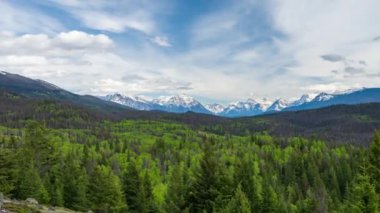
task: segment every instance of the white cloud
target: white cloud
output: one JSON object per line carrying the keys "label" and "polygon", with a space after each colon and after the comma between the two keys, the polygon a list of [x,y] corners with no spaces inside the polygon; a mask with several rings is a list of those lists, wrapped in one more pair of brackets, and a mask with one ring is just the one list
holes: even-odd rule
{"label": "white cloud", "polygon": [[348,85],[350,86],[340,83],[328,83],[326,84],[318,84],[312,85],[302,88],[302,89],[307,91],[309,93],[318,93],[322,92],[333,93],[339,92],[347,90],[352,89],[362,88],[361,84],[356,84]]}
{"label": "white cloud", "polygon": [[[41,77],[62,87],[83,93],[94,93],[101,94],[121,90],[128,93],[176,93],[182,90],[191,95],[200,95],[225,100],[246,99],[252,92],[258,96],[281,97],[289,98],[305,92],[329,91],[349,88],[355,86],[379,86],[380,44],[377,39],[380,35],[380,16],[377,10],[380,6],[379,0],[368,0],[364,2],[349,0],[319,0],[311,2],[300,0],[241,1],[193,18],[180,36],[185,44],[177,49],[176,35],[169,36],[170,41],[160,29],[163,25],[172,23],[161,23],[165,19],[160,19],[159,13],[171,13],[158,4],[147,1],[96,1],[64,0],[48,2],[47,6],[58,7],[71,15],[70,19],[78,20],[78,29],[90,29],[101,30],[102,34],[92,34],[84,32],[63,30],[58,21],[51,17],[35,11],[28,13],[25,8],[18,9],[6,2],[0,2],[0,18],[0,23],[9,32],[0,32],[0,68],[34,77]],[[123,35],[136,36],[136,39],[121,39]],[[173,48],[167,49],[156,46],[170,47],[174,43]]]}
{"label": "white cloud", "polygon": [[156,36],[152,38],[151,41],[156,44],[163,47],[169,47],[171,46],[170,42],[168,38],[164,36],[165,37]]}
{"label": "white cloud", "polygon": [[63,32],[57,35],[54,42],[55,42],[59,45],[64,48],[73,49],[78,49],[89,48],[93,47],[97,49],[106,49],[110,48],[114,46],[113,41],[107,36],[103,34],[94,35],[79,31],[72,31],[68,32]]}
{"label": "white cloud", "polygon": [[45,15],[40,11],[35,9],[27,8],[22,5],[13,5],[14,1],[0,1],[0,25],[2,31],[6,31],[20,33],[25,33],[29,32],[36,33],[53,33],[64,30],[63,25],[56,19],[50,16]]}
{"label": "white cloud", "polygon": [[66,10],[79,20],[87,27],[93,29],[102,30],[119,33],[128,30],[134,30],[149,34],[153,33],[156,29],[156,23],[153,16],[155,12],[155,4],[151,2],[137,1],[90,1],[62,0],[60,1],[50,1],[50,3]]}
{"label": "white cloud", "polygon": [[[150,93],[154,92],[175,93],[178,91],[191,89],[191,83],[183,80],[178,80],[175,74],[172,75],[159,65],[158,57],[154,54],[150,57],[142,57],[138,54],[128,57],[123,57],[118,54],[116,50],[114,41],[104,34],[91,34],[80,31],[71,31],[67,32],[62,32],[52,36],[44,34],[29,34],[17,35],[12,33],[0,32],[0,69],[9,71],[35,78],[39,78],[56,84],[63,88],[84,94],[99,94],[103,95],[113,92],[123,91],[134,94],[138,94],[143,92]],[[133,75],[142,77],[136,78],[133,81],[123,77]],[[144,55],[147,50],[142,50]]]}

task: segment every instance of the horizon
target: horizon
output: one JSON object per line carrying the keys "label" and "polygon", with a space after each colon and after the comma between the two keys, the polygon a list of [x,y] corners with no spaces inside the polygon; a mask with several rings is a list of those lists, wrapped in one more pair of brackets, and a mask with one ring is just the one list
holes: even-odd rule
{"label": "horizon", "polygon": [[263,2],[246,0],[237,2],[226,1],[162,1],[153,3],[148,1],[95,1],[87,2],[74,0],[62,1],[44,1],[34,0],[25,2],[16,0],[0,2],[0,40],[0,69],[32,78],[46,81],[78,94],[103,95],[118,93],[156,97],[177,94],[186,94],[195,98],[202,103],[222,103],[223,105],[240,100],[267,98],[271,100],[282,98],[287,100],[298,98],[304,94],[332,93],[361,87],[374,88],[379,87],[380,71],[380,61],[377,57],[380,53],[380,15],[376,9],[380,7],[380,1],[370,0],[365,3],[339,0],[334,2],[323,0],[311,3],[300,0],[286,1],[271,0]]}

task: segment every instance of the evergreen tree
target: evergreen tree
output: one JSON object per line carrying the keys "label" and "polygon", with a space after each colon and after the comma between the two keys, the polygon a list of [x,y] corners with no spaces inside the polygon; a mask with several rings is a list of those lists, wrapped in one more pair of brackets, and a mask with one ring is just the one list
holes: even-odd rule
{"label": "evergreen tree", "polygon": [[13,190],[15,187],[15,163],[14,159],[16,156],[10,151],[12,150],[5,149],[0,147],[0,192],[6,195],[10,195],[10,194]]}
{"label": "evergreen tree", "polygon": [[78,160],[75,160],[74,154],[69,154],[65,161],[66,162],[63,171],[64,188],[63,192],[64,203],[66,207],[76,210],[86,210],[88,206],[88,201],[86,193],[88,185],[88,179],[85,168],[81,167]]}
{"label": "evergreen tree", "polygon": [[176,213],[183,212],[186,206],[186,195],[187,189],[186,184],[187,180],[185,168],[183,164],[179,164],[181,165],[175,165],[171,167],[170,175],[169,177],[166,197],[165,198],[165,203],[164,208],[167,212],[171,212]]}
{"label": "evergreen tree", "polygon": [[28,154],[32,154],[34,162],[41,176],[45,176],[45,175],[49,170],[52,165],[56,163],[57,155],[56,148],[51,140],[49,140],[48,133],[47,129],[43,125],[39,123],[34,121],[30,121],[26,127],[25,134],[25,138],[26,148],[31,150]]}
{"label": "evergreen tree", "polygon": [[95,167],[94,171],[90,179],[89,188],[89,197],[92,205],[91,205],[94,210],[102,212],[120,212],[125,210],[126,206],[123,200],[123,194],[122,189],[119,178],[113,174],[111,169],[109,167],[99,165],[99,166]]}
{"label": "evergreen tree", "polygon": [[195,175],[195,179],[190,189],[189,199],[190,209],[191,212],[212,212],[215,206],[215,202],[217,198],[220,194],[218,186],[219,186],[218,172],[219,168],[218,162],[215,155],[215,151],[212,142],[206,139],[203,146],[203,156],[200,162],[199,170]]}
{"label": "evergreen tree", "polygon": [[261,183],[260,178],[258,174],[259,170],[258,165],[254,162],[250,162],[245,158],[243,154],[241,154],[241,158],[237,160],[237,162],[235,166],[234,178],[234,182],[236,186],[241,185],[241,188],[247,197],[253,209],[258,210],[260,210],[262,203],[262,194]]}
{"label": "evergreen tree", "polygon": [[139,212],[143,213],[156,212],[155,204],[154,202],[152,190],[152,187],[150,179],[148,172],[145,172],[145,174],[142,180],[142,184],[140,186],[139,197],[139,201],[137,202],[141,205],[140,206]]}
{"label": "evergreen tree", "polygon": [[17,197],[21,199],[32,198],[36,198],[39,202],[44,203],[48,203],[49,199],[49,195],[46,189],[43,184],[41,179],[36,168],[35,167],[33,161],[32,163],[31,161],[29,166],[20,170],[19,177],[19,181],[17,185]]}
{"label": "evergreen tree", "polygon": [[143,209],[145,204],[143,202],[142,204],[143,190],[142,183],[136,163],[134,160],[131,160],[128,165],[127,170],[124,176],[123,183],[124,192],[125,196],[125,199],[128,205],[129,211],[134,212],[139,212]]}
{"label": "evergreen tree", "polygon": [[377,193],[380,194],[380,132],[376,132],[374,136],[374,140],[369,149],[369,166],[368,171],[375,185]]}
{"label": "evergreen tree", "polygon": [[343,208],[343,212],[358,212],[375,213],[379,212],[379,195],[375,191],[375,187],[370,183],[370,178],[366,175],[359,174],[355,177],[354,181],[351,186],[349,192],[348,197]]}
{"label": "evergreen tree", "polygon": [[271,185],[265,184],[264,187],[265,185],[263,192],[263,197],[262,212],[284,212],[284,209],[281,209],[280,206],[280,201],[278,195],[275,191]]}
{"label": "evergreen tree", "polygon": [[58,164],[51,169],[49,173],[45,176],[44,181],[45,188],[46,188],[50,196],[50,201],[49,203],[55,206],[63,206],[64,204],[64,200],[63,187],[64,189],[62,178],[62,174],[58,167]]}
{"label": "evergreen tree", "polygon": [[[241,185],[238,185],[237,190],[236,188],[235,194],[229,202],[225,209],[222,210],[222,212],[226,212],[243,213],[251,213],[251,209],[249,200],[248,199],[242,189]],[[256,208],[255,211],[257,211]]]}

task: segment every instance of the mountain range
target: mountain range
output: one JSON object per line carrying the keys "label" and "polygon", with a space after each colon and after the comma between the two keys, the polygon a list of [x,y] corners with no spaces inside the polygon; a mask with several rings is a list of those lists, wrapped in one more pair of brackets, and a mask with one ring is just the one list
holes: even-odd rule
{"label": "mountain range", "polygon": [[351,105],[365,103],[380,103],[380,88],[362,88],[362,89],[330,94],[323,92],[314,97],[311,95],[303,95],[298,99],[293,101],[289,101],[282,99],[278,99],[272,102],[267,99],[259,99],[255,100],[250,98],[245,101],[239,101],[231,103],[226,106],[219,104],[210,104],[204,105],[194,98],[190,96],[186,95],[164,96],[153,99],[149,99],[141,96],[128,96],[117,93],[101,97],[97,97],[89,95],[81,95],[75,94],[44,81],[32,79],[19,75],[1,71],[0,74],[0,90],[5,89],[27,97],[43,99],[49,98],[67,101],[74,103],[88,106],[94,109],[106,109],[111,113],[115,112],[136,111],[144,112],[153,111],[157,111],[173,113],[181,113],[192,112],[231,118],[238,117],[254,116],[285,111],[297,111],[322,108],[334,105],[346,104]]}
{"label": "mountain range", "polygon": [[239,101],[231,103],[226,106],[217,103],[204,105],[191,96],[185,95],[165,96],[150,100],[144,97],[123,95],[119,93],[105,96],[100,98],[104,100],[121,104],[139,110],[157,110],[175,113],[184,113],[189,111],[198,113],[211,114],[226,117],[238,117],[253,116],[284,111],[297,111],[310,109],[314,109],[341,104],[350,104],[373,103],[380,102],[380,88],[363,88],[356,90],[352,90],[344,92],[334,93],[330,94],[323,92],[314,97],[308,94],[303,95],[298,99],[293,101],[289,101],[280,98],[272,102],[265,98],[260,100],[248,99],[245,101]]}
{"label": "mountain range", "polygon": [[[290,102],[281,99],[271,102],[265,99],[256,101],[251,99],[244,101],[232,103],[227,107],[217,104],[204,106],[193,98],[182,95],[174,97],[162,97],[152,100],[141,97],[130,97],[128,107],[123,95],[113,95],[113,102],[104,100],[90,95],[80,95],[70,92],[44,81],[31,79],[20,75],[4,72],[0,72],[0,123],[14,128],[18,127],[25,121],[31,119],[41,121],[50,127],[59,128],[81,128],[86,127],[103,134],[105,132],[99,130],[97,124],[102,121],[121,121],[127,119],[133,119],[153,121],[172,121],[186,124],[192,128],[219,134],[229,133],[238,135],[257,132],[267,132],[281,140],[296,136],[311,137],[317,137],[333,143],[347,143],[367,146],[375,130],[380,129],[380,106],[379,99],[380,89],[364,89],[336,94],[330,94],[322,93],[315,97],[303,96],[298,100]],[[163,111],[165,109],[178,113],[171,113]],[[135,110],[139,107],[145,107],[144,110]],[[257,116],[247,117],[257,112]],[[221,113],[230,114],[228,118]],[[193,113],[197,110],[203,113]],[[215,110],[215,114],[210,112]],[[239,118],[230,118],[234,116]]]}

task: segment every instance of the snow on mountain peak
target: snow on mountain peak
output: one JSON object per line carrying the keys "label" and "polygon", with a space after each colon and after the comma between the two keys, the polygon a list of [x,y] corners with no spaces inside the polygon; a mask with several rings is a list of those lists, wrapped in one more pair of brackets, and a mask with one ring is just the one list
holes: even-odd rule
{"label": "snow on mountain peak", "polygon": [[322,101],[326,101],[334,97],[334,95],[328,94],[324,92],[321,93],[314,98],[313,101],[320,101],[318,102]]}
{"label": "snow on mountain peak", "polygon": [[280,98],[273,102],[273,104],[266,110],[269,111],[280,111],[285,108],[289,106],[291,104],[288,101]]}
{"label": "snow on mountain peak", "polygon": [[214,114],[218,114],[224,111],[225,109],[226,108],[222,105],[220,104],[216,104],[217,103],[213,104],[209,104],[205,105],[205,108]]}
{"label": "snow on mountain peak", "polygon": [[163,96],[153,99],[149,99],[143,96],[130,96],[117,93],[103,97],[103,99],[141,110],[158,110],[178,113],[182,113],[190,111],[194,112],[219,115],[222,116],[232,117],[251,116],[262,114],[266,112],[276,112],[286,110],[292,110],[302,108],[303,106],[308,107],[318,104],[325,104],[321,102],[329,101],[338,96],[344,95],[363,90],[362,88],[343,92],[344,93],[327,93],[323,92],[319,94],[303,94],[300,98],[289,101],[282,99],[277,99],[273,102],[265,98],[259,99],[249,98],[245,101],[241,101],[233,102],[225,106],[216,103],[214,104],[203,105],[193,97],[183,94],[171,96]]}
{"label": "snow on mountain peak", "polygon": [[294,101],[291,104],[290,102],[290,106],[297,106],[301,105],[305,103],[307,103],[313,100],[313,98],[311,94],[305,94],[303,95],[298,99]]}
{"label": "snow on mountain peak", "polygon": [[189,107],[194,106],[200,104],[196,99],[192,97],[187,95],[181,94],[180,95],[170,96],[160,96],[159,98],[153,99],[153,102],[160,105],[169,105],[182,106]]}

